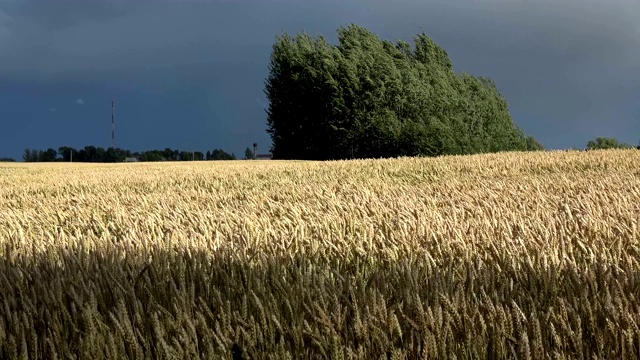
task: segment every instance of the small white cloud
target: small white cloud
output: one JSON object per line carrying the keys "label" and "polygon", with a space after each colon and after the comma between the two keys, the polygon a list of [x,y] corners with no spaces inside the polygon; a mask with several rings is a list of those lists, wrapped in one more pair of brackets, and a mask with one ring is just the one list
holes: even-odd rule
{"label": "small white cloud", "polygon": [[84,105],[84,102],[82,98],[78,98],[76,101],[76,104],[83,105]]}
{"label": "small white cloud", "polygon": [[48,109],[50,110],[48,111],[52,112],[56,112],[56,108],[52,107]]}

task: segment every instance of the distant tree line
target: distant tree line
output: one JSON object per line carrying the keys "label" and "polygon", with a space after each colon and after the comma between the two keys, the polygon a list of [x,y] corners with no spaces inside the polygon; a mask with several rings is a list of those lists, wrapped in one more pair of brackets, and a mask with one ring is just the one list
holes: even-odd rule
{"label": "distant tree line", "polygon": [[[139,161],[171,161],[236,160],[235,154],[230,154],[221,149],[215,149],[204,154],[198,151],[182,151],[170,149],[135,152],[119,148],[107,148],[88,146],[78,150],[71,147],[64,146],[55,150],[51,148],[45,150],[25,149],[23,159],[27,162],[101,162],[105,163],[124,162],[126,158],[135,158]],[[614,138],[598,137],[587,142],[586,150],[619,149],[634,149],[633,145],[621,142]],[[545,149],[533,138],[529,136],[526,140],[528,149],[533,150]],[[248,146],[245,150],[244,159],[254,159],[254,153]],[[7,157],[0,157],[0,162],[15,162],[15,159]],[[636,149],[640,150],[639,144]],[[581,150],[576,148],[572,150]]]}
{"label": "distant tree line", "polygon": [[64,146],[57,149],[49,148],[47,150],[25,149],[23,156],[24,162],[83,162],[106,163],[124,162],[126,158],[134,158],[139,161],[147,162],[156,161],[187,161],[218,160],[236,160],[234,153],[230,154],[221,149],[215,149],[204,154],[199,151],[186,151],[167,148],[163,150],[154,150],[139,152],[132,152],[129,150],[110,147],[106,149],[101,147],[87,146],[81,149],[77,149],[70,147]]}
{"label": "distant tree line", "polygon": [[265,90],[269,103],[267,111],[267,130],[272,140],[273,159],[303,159],[316,160],[410,156],[434,156],[450,154],[467,154],[506,151],[543,150],[543,146],[535,138],[526,136],[513,122],[506,101],[493,80],[464,73],[456,74],[447,53],[424,33],[414,37],[414,45],[401,41],[394,43],[380,38],[365,28],[355,25],[338,28],[338,46],[331,45],[321,36],[315,38],[303,33],[292,36],[287,34],[277,37],[272,50]]}
{"label": "distant tree line", "polygon": [[[590,150],[613,149],[633,149],[635,146],[625,143],[620,143],[617,139],[613,138],[603,137],[598,137],[594,140],[590,140],[587,144],[586,150]],[[636,148],[640,150],[640,144]]]}

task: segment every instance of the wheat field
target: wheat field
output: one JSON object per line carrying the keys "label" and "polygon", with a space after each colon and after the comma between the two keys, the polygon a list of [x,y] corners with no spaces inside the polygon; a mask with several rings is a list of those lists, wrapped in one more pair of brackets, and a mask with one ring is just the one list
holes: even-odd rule
{"label": "wheat field", "polygon": [[609,150],[605,151],[512,153],[441,157],[329,162],[253,161],[111,164],[13,164],[0,166],[0,358],[15,359],[471,359],[640,359],[640,150]]}

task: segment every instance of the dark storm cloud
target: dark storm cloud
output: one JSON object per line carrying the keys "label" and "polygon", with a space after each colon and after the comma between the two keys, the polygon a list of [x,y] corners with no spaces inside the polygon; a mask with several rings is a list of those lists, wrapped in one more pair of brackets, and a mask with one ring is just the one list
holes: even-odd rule
{"label": "dark storm cloud", "polygon": [[[289,16],[295,16],[295,10],[291,12],[283,2],[272,6],[258,2],[251,6],[228,2],[215,3],[211,2],[151,2],[133,5],[114,5],[102,18],[97,15],[103,10],[109,9],[109,5],[102,4],[95,11],[73,11],[77,3],[64,3],[49,4],[52,9],[36,11],[38,23],[27,22],[15,25],[14,38],[6,44],[16,50],[15,56],[7,62],[15,70],[40,70],[44,72],[64,72],[70,70],[115,70],[141,66],[153,68],[162,68],[167,66],[212,63],[231,63],[250,60],[264,61],[264,50],[268,50],[280,24]],[[26,18],[33,17],[22,10],[16,15]],[[34,54],[47,55],[47,62],[41,58],[34,58]],[[83,9],[88,10],[94,3],[85,3]],[[255,49],[263,51],[257,59]],[[38,47],[26,46],[30,43],[37,43]],[[268,10],[273,7],[278,8],[272,13]],[[86,18],[81,17],[82,13],[88,14]],[[89,19],[99,19],[103,21],[93,21]]]}
{"label": "dark storm cloud", "polygon": [[103,1],[88,0],[82,1],[64,1],[22,0],[20,1],[14,1],[9,7],[14,13],[18,17],[23,20],[34,23],[49,31],[55,31],[64,29],[79,24],[93,22],[103,23],[125,14],[124,10],[115,2],[110,3]]}
{"label": "dark storm cloud", "polygon": [[[367,26],[385,38],[408,40],[423,29],[452,55],[456,69],[487,73],[512,79],[528,78],[532,83],[559,74],[571,81],[583,82],[581,74],[592,69],[607,67],[609,71],[600,71],[594,80],[624,78],[619,71],[610,72],[611,68],[632,70],[638,63],[640,8],[639,3],[571,1],[559,2],[544,2],[495,1],[462,3],[413,1],[401,2],[359,2],[360,6],[324,2],[313,4],[277,2],[273,3],[191,2],[144,2],[134,5],[93,1],[74,2],[29,1],[13,13],[16,32],[8,44],[16,56],[2,60],[14,64],[13,69],[51,71],[110,70],[147,65],[151,68],[183,64],[226,63],[249,59],[265,63],[264,49],[269,49],[275,35],[282,30],[297,31],[302,28],[333,38],[336,26],[353,21]],[[37,19],[36,24],[26,21],[20,25],[21,19]],[[46,55],[46,61],[35,54]],[[39,46],[27,46],[31,42]]]}

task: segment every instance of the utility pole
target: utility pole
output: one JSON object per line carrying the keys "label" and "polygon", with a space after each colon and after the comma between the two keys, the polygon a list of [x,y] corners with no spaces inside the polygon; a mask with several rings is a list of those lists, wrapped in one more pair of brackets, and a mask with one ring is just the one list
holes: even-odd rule
{"label": "utility pole", "polygon": [[115,126],[114,109],[114,102],[113,100],[111,104],[112,106],[112,146],[115,150]]}

